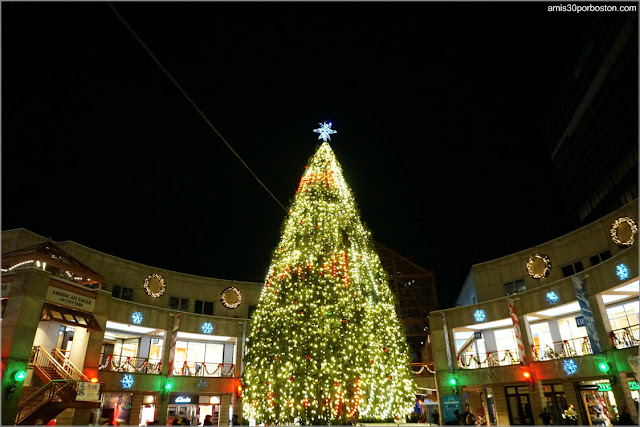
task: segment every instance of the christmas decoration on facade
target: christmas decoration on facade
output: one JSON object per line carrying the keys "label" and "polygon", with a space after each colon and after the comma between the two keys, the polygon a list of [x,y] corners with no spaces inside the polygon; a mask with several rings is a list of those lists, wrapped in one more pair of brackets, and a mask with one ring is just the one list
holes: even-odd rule
{"label": "christmas decoration on facade", "polygon": [[479,309],[474,312],[474,318],[476,322],[484,322],[486,318],[486,315],[484,311]]}
{"label": "christmas decoration on facade", "polygon": [[550,305],[554,305],[558,300],[559,298],[557,294],[553,291],[546,293],[546,298]]}
{"label": "christmas decoration on facade", "polygon": [[201,325],[201,330],[206,334],[211,334],[213,330],[213,326],[211,323],[207,322],[206,322]]}
{"label": "christmas decoration on facade", "polygon": [[551,262],[548,256],[540,254],[533,254],[528,260],[526,267],[529,276],[535,279],[540,279],[545,277],[549,274],[551,267]]}
{"label": "christmas decoration on facade", "polygon": [[619,278],[620,280],[624,280],[628,279],[629,275],[629,271],[628,267],[624,264],[620,264],[616,266],[616,274]]}
{"label": "christmas decoration on facade", "polygon": [[400,418],[412,411],[416,392],[408,356],[409,351],[403,329],[395,310],[395,299],[388,285],[388,277],[376,252],[370,233],[363,225],[351,190],[344,179],[341,167],[328,143],[331,124],[324,123],[316,131],[325,141],[309,160],[286,218],[280,240],[275,247],[258,306],[251,316],[252,326],[246,346],[242,399],[245,416],[267,424],[295,424],[304,425],[349,424],[361,418],[377,419]]}
{"label": "christmas decoration on facade", "polygon": [[142,313],[138,311],[137,311],[133,313],[131,317],[133,323],[139,325],[142,323],[143,317]]}
{"label": "christmas decoration on facade", "polygon": [[563,368],[567,375],[572,375],[576,373],[578,369],[578,367],[576,363],[573,359],[565,359],[563,363]]}
{"label": "christmas decoration on facade", "polygon": [[632,218],[628,217],[622,217],[615,220],[612,224],[610,232],[613,242],[621,246],[627,247],[633,245],[636,235],[638,231],[638,227],[636,223]]}
{"label": "christmas decoration on facade", "polygon": [[237,308],[241,304],[242,300],[242,294],[237,288],[233,287],[227,287],[221,294],[221,302],[226,308],[233,309]]}
{"label": "christmas decoration on facade", "polygon": [[133,386],[134,382],[134,379],[132,375],[131,374],[127,374],[122,377],[121,381],[123,389],[129,389]]}
{"label": "christmas decoration on facade", "polygon": [[[144,281],[144,289],[147,294],[148,295],[153,298],[157,298],[161,296],[165,293],[166,289],[166,285],[165,280],[163,277],[156,273],[155,273],[146,277]],[[159,290],[152,290],[150,287],[150,282],[155,279],[159,284]]]}

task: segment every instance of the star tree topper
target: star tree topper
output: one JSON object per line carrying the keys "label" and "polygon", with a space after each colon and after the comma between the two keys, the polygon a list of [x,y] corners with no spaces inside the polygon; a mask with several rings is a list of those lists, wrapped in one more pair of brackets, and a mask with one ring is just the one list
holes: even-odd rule
{"label": "star tree topper", "polygon": [[324,142],[327,142],[327,140],[331,140],[330,135],[338,132],[332,129],[331,128],[332,124],[331,122],[327,123],[326,122],[322,123],[319,123],[320,127],[320,128],[312,130],[316,133],[320,133],[318,139],[323,139]]}

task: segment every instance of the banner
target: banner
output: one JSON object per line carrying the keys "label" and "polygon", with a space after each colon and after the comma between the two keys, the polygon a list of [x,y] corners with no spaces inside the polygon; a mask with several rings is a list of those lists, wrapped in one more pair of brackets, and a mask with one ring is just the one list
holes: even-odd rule
{"label": "banner", "polygon": [[100,390],[100,383],[82,382],[78,382],[78,390],[76,396],[76,401],[89,401],[96,402],[100,400],[99,392]]}
{"label": "banner", "polygon": [[581,312],[584,319],[584,323],[591,346],[592,352],[594,354],[602,354],[602,348],[596,328],[592,310],[591,309],[586,290],[585,283],[579,275],[573,275],[572,280],[576,296],[578,300]]}
{"label": "banner", "polygon": [[174,318],[173,330],[172,331],[170,352],[169,359],[168,372],[167,377],[173,377],[173,368],[175,357],[177,339],[180,322],[181,316],[180,314],[176,314]]}
{"label": "banner", "polygon": [[442,405],[443,417],[445,424],[458,424],[458,418],[455,412],[458,411],[458,415],[461,415],[461,409],[460,400],[459,396],[455,395],[443,395],[440,399]]}
{"label": "banner", "polygon": [[451,353],[450,343],[449,339],[445,313],[441,311],[441,316],[443,327],[445,342],[446,351],[448,362],[449,371],[452,372],[454,371]]}
{"label": "banner", "polygon": [[522,334],[518,319],[515,303],[514,299],[507,298],[510,316],[512,321],[513,328],[517,346],[518,355],[518,359],[520,364],[525,364],[525,356],[524,345],[522,339]]}

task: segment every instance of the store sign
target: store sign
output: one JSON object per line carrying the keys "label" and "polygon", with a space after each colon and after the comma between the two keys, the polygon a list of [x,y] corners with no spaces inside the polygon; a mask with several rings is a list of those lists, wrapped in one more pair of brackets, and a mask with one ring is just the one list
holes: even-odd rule
{"label": "store sign", "polygon": [[89,312],[93,312],[95,307],[95,299],[87,297],[55,287],[49,286],[45,300],[65,306]]}
{"label": "store sign", "polygon": [[639,390],[639,386],[638,382],[634,381],[629,381],[628,384],[630,390]]}
{"label": "store sign", "polygon": [[9,296],[9,292],[11,288],[12,282],[5,282],[7,283],[2,283],[0,287],[1,291],[0,293],[3,298],[7,297]]}
{"label": "store sign", "polygon": [[577,327],[585,327],[585,321],[584,316],[579,316],[575,317]]}
{"label": "store sign", "polygon": [[599,392],[612,391],[610,383],[606,382],[608,383],[597,383],[597,389]]}
{"label": "store sign", "polygon": [[191,403],[191,397],[187,396],[177,396],[174,401],[174,403]]}
{"label": "store sign", "polygon": [[524,387],[517,387],[517,393],[520,394],[527,394],[531,392],[531,391],[528,386]]}
{"label": "store sign", "polygon": [[100,400],[99,392],[100,390],[100,383],[82,382],[78,382],[78,389],[76,397],[76,401],[89,401],[96,402]]}
{"label": "store sign", "polygon": [[482,331],[477,331],[475,332],[474,333],[474,339],[482,339]]}

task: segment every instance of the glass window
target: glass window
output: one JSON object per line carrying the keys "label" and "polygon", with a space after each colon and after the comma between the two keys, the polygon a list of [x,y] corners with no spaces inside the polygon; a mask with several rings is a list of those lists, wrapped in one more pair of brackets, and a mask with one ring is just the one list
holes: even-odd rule
{"label": "glass window", "polygon": [[518,293],[526,291],[526,286],[524,280],[519,280],[515,282],[516,291],[518,292]]}
{"label": "glass window", "polygon": [[611,251],[610,250],[606,250],[600,254],[600,257],[601,261],[607,260],[608,259],[612,257]]}
{"label": "glass window", "polygon": [[132,294],[133,290],[131,288],[123,287],[122,290],[120,298],[124,300],[126,300],[130,301],[132,298]]}
{"label": "glass window", "polygon": [[119,297],[121,293],[121,286],[115,285],[114,285],[112,293],[112,296],[116,298],[120,298]]}
{"label": "glass window", "polygon": [[214,306],[213,302],[207,301],[205,301],[204,304],[203,310],[203,314],[208,315],[213,315],[213,308]]}
{"label": "glass window", "polygon": [[573,265],[566,265],[568,266],[564,266],[560,269],[562,270],[563,277],[568,277],[574,274],[573,267]]}
{"label": "glass window", "polygon": [[223,356],[224,344],[206,344],[206,358],[204,359],[206,363],[223,363]]}
{"label": "glass window", "polygon": [[185,298],[180,300],[180,308],[178,308],[182,311],[187,311],[188,309],[188,299]]}
{"label": "glass window", "polygon": [[496,347],[497,351],[501,351],[508,350],[513,351],[518,348],[515,339],[513,328],[509,326],[509,328],[494,330],[494,334],[496,343]]}
{"label": "glass window", "polygon": [[579,261],[573,264],[574,268],[575,273],[583,271],[584,269],[581,261]]}
{"label": "glass window", "polygon": [[188,301],[190,301],[186,298],[170,297],[169,300],[169,308],[175,310],[187,311],[188,309]]}
{"label": "glass window", "polygon": [[159,338],[151,338],[149,357],[151,359],[162,360],[163,344],[163,339]]}
{"label": "glass window", "polygon": [[580,314],[575,314],[575,315],[568,317],[563,318],[558,321],[558,324],[562,340],[570,340],[587,336],[587,332],[585,327],[578,327],[576,319]]}
{"label": "glass window", "polygon": [[203,306],[203,301],[197,300],[195,302],[195,308],[194,312],[198,314],[202,314]]}
{"label": "glass window", "polygon": [[590,257],[590,262],[591,266],[594,266],[600,263],[600,259],[599,255],[595,255]]}
{"label": "glass window", "polygon": [[513,282],[509,282],[511,283],[506,283],[504,284],[505,294],[507,295],[511,295],[515,293],[516,291],[515,283]]}
{"label": "glass window", "polygon": [[637,300],[630,302],[606,308],[608,318],[612,329],[613,330],[621,329],[639,324],[639,308],[640,302]]}

